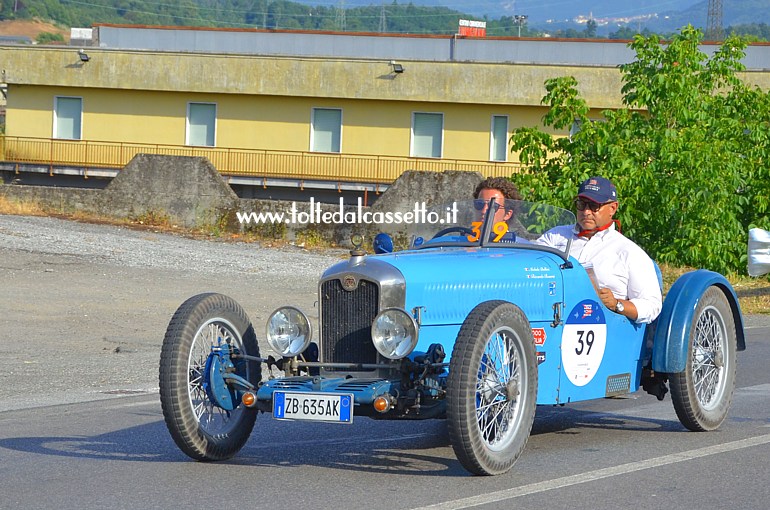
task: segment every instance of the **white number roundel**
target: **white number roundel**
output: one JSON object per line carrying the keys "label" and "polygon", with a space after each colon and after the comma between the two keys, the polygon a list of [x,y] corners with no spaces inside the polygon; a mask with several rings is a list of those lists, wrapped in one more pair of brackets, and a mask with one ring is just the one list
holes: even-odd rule
{"label": "white number roundel", "polygon": [[576,305],[567,317],[566,323],[563,330],[561,347],[564,372],[568,379],[576,386],[583,386],[589,383],[595,375],[602,361],[605,349],[607,332],[606,322],[602,308],[598,302],[590,300],[584,300]]}

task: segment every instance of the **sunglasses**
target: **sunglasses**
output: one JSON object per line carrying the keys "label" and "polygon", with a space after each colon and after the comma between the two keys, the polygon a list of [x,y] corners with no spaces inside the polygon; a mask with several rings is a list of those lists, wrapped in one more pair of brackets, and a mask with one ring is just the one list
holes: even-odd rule
{"label": "sunglasses", "polygon": [[[474,208],[479,211],[481,211],[486,207],[488,206],[489,202],[489,200],[479,199],[474,199],[473,202]],[[495,202],[495,209],[499,208],[499,203]]]}
{"label": "sunglasses", "polygon": [[581,199],[575,199],[575,206],[578,211],[584,211],[587,207],[591,211],[595,213],[604,206],[613,202],[607,202],[600,204],[592,201],[588,201]]}

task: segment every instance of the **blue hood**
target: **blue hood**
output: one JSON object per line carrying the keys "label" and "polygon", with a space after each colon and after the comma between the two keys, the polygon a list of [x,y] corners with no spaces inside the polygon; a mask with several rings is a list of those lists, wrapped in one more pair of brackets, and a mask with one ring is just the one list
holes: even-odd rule
{"label": "blue hood", "polygon": [[420,250],[399,252],[373,257],[396,267],[403,275],[406,282],[406,309],[411,310],[415,307],[422,306],[422,326],[461,324],[472,309],[481,302],[498,299],[514,303],[523,310],[531,322],[553,320],[553,304],[563,301],[563,288],[560,266],[564,261],[555,254],[535,249],[509,248],[452,247],[448,248],[428,248]]}

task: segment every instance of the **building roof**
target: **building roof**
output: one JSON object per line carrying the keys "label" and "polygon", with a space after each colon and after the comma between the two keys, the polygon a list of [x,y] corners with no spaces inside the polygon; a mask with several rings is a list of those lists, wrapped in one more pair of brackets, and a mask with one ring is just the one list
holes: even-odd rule
{"label": "building roof", "polygon": [[[590,39],[559,39],[496,37],[474,37],[438,35],[418,35],[245,29],[203,28],[100,24],[95,26],[95,42],[99,47],[116,49],[227,54],[248,54],[268,56],[403,60],[442,62],[514,63],[519,64],[614,67],[635,60],[635,53],[628,46],[629,41]],[[748,70],[766,70],[770,64],[770,44],[758,43],[748,46],[743,63]],[[701,50],[710,55],[719,48],[718,44],[702,44]]]}

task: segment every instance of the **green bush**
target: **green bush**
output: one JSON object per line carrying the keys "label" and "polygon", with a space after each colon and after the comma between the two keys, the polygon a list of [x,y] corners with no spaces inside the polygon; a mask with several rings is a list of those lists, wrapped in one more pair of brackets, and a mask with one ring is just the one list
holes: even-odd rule
{"label": "green bush", "polygon": [[517,152],[527,170],[512,177],[524,195],[570,208],[578,183],[592,175],[601,175],[616,182],[621,206],[616,217],[621,221],[624,233],[644,247],[658,262],[706,268],[725,273],[745,271],[747,232],[751,226],[769,227],[770,175],[767,159],[770,136],[770,95],[743,83],[737,77],[747,42],[739,37],[729,37],[710,58],[699,49],[703,33],[688,25],[664,47],[657,36],[637,36],[629,45],[636,53],[636,61],[621,66],[623,108],[603,111],[600,120],[589,118],[589,107],[577,92],[577,82],[572,76],[547,80],[543,103],[550,107],[542,123],[558,133],[577,125],[581,128],[571,136],[555,137],[537,127],[517,128],[511,137],[512,151]]}
{"label": "green bush", "polygon": [[42,32],[37,35],[35,40],[38,44],[49,44],[53,42],[64,42],[64,39],[62,35],[58,33]]}

